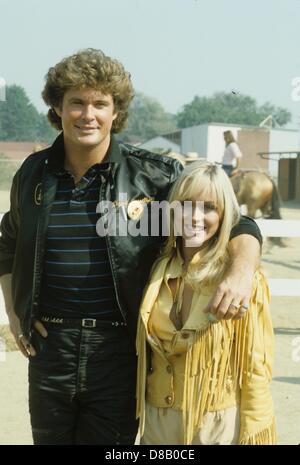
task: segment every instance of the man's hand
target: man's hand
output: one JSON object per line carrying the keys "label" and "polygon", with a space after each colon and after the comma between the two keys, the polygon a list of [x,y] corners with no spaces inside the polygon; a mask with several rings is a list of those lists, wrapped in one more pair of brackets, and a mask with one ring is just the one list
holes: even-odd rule
{"label": "man's hand", "polygon": [[16,316],[15,312],[11,310],[12,311],[6,312],[8,313],[9,323],[10,329],[21,352],[25,357],[34,356],[36,355],[36,352],[27,339],[22,333],[20,322],[19,318]]}
{"label": "man's hand", "polygon": [[222,319],[239,319],[243,317],[248,308],[252,292],[254,274],[260,263],[260,248],[258,240],[251,235],[242,234],[232,239],[229,244],[229,251],[231,262],[225,277],[218,287],[214,295],[203,312],[212,314],[212,320],[216,319],[218,321]]}
{"label": "man's hand", "polygon": [[[13,308],[12,291],[12,275],[10,274],[1,275],[0,282],[4,298],[6,311],[9,321],[10,329],[13,335],[20,350],[25,357],[34,356],[36,355],[36,351],[32,345],[30,344],[28,340],[22,333],[20,322]],[[47,332],[44,326],[41,322],[37,321],[34,324],[35,329],[44,337],[47,337]]]}
{"label": "man's hand", "polygon": [[[30,344],[28,340],[22,333],[19,319],[13,310],[9,310],[11,311],[7,312],[9,320],[10,329],[13,335],[20,350],[25,357],[34,356],[36,355],[36,351],[34,347]],[[44,326],[40,321],[36,321],[34,324],[35,329],[44,337],[47,337],[47,332]]]}
{"label": "man's hand", "polygon": [[252,292],[253,280],[253,273],[245,273],[233,274],[228,274],[218,287],[212,299],[204,310],[204,312],[212,314],[218,321],[222,319],[232,319],[236,320],[243,317],[247,310]]}

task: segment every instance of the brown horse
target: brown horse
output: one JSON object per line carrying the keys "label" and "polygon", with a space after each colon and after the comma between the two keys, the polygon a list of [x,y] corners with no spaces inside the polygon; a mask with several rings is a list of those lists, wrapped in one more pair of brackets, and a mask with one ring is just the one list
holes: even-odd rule
{"label": "brown horse", "polygon": [[235,176],[231,178],[231,180],[239,205],[247,205],[247,214],[254,219],[256,216],[257,210],[260,210],[264,218],[275,219],[281,219],[280,208],[279,210],[280,200],[278,190],[273,180],[264,172],[250,170],[248,171],[240,172]]}

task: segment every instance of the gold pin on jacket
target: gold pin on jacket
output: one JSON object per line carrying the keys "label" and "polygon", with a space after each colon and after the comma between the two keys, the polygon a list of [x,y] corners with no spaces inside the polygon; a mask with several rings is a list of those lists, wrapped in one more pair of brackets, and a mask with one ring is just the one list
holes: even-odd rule
{"label": "gold pin on jacket", "polygon": [[35,188],[34,196],[34,200],[36,205],[41,205],[42,199],[42,183],[38,183]]}
{"label": "gold pin on jacket", "polygon": [[146,204],[140,200],[133,200],[135,201],[131,201],[128,205],[127,210],[128,217],[133,220],[137,220],[142,216],[144,209],[144,205]]}

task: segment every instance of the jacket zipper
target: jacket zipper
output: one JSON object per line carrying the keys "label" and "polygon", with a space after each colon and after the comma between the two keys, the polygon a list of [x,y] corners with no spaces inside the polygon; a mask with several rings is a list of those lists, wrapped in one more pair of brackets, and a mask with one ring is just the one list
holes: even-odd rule
{"label": "jacket zipper", "polygon": [[[105,235],[105,239],[109,260],[110,266],[112,274],[114,284],[116,299],[124,322],[127,326],[126,317],[121,306],[118,294],[117,283],[115,276],[114,268],[113,264],[113,260],[110,248],[110,243],[109,239],[107,235]],[[107,184],[107,180],[106,182],[105,176],[101,175],[101,185],[100,189],[99,202],[100,202],[105,198],[101,195],[106,191]]]}
{"label": "jacket zipper", "polygon": [[32,291],[32,295],[30,309],[30,317],[28,320],[28,334],[30,334],[32,323],[32,322],[34,315],[34,309],[38,307],[38,303],[36,290],[37,284],[36,282],[39,269],[39,241],[40,237],[41,221],[41,215],[39,218],[35,243],[34,263],[33,284]]}
{"label": "jacket zipper", "polygon": [[[47,165],[49,160],[46,158],[45,163],[44,171],[42,179],[42,185],[44,188],[42,194],[42,200],[41,209],[38,220],[36,239],[35,243],[34,264],[33,283],[31,303],[30,310],[30,317],[28,320],[29,327],[28,334],[30,334],[32,323],[33,318],[35,314],[35,310],[37,310],[39,305],[40,292],[41,270],[41,258],[44,253],[44,247],[45,237],[41,238],[41,230],[44,225],[45,219],[45,206],[44,202],[46,193],[45,190]],[[39,279],[39,282],[36,281]]]}

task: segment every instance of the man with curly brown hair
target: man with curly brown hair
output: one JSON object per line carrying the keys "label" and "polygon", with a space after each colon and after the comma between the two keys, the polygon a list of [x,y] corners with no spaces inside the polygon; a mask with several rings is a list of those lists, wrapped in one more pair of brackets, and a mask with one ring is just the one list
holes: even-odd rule
{"label": "man with curly brown hair", "polygon": [[[34,444],[133,444],[136,436],[135,401],[136,367],[135,341],[136,325],[140,301],[152,265],[162,244],[163,236],[119,234],[98,235],[98,221],[107,224],[107,212],[96,207],[104,201],[110,201],[124,220],[137,222],[153,200],[164,200],[182,168],[177,161],[117,142],[114,134],[124,129],[133,92],[130,76],[121,63],[94,49],[86,49],[64,59],[48,71],[42,96],[50,109],[48,115],[51,124],[62,132],[52,146],[28,157],[14,177],[11,192],[11,208],[1,221],[0,256],[0,275],[11,329],[23,354],[29,358],[29,403]],[[250,296],[253,274],[258,260],[260,232],[251,219],[243,218],[232,231],[231,252],[232,266],[210,305],[217,318],[240,317],[236,311],[240,305],[245,307]],[[129,202],[120,201],[126,195]]]}

